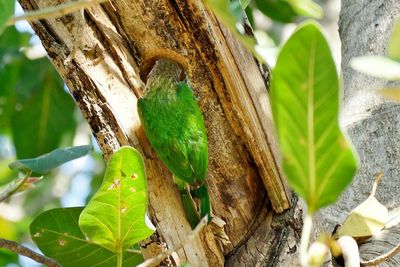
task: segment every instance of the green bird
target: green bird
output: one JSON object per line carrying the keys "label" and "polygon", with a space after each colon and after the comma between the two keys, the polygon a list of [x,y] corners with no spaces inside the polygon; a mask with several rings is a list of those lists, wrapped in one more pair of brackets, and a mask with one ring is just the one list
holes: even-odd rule
{"label": "green bird", "polygon": [[[150,143],[159,157],[173,174],[174,181],[180,191],[184,208],[189,222],[193,228],[199,223],[200,219],[207,215],[209,220],[211,219],[210,210],[210,201],[207,186],[205,182],[208,165],[208,144],[204,120],[201,112],[191,89],[186,82],[177,82],[179,73],[167,71],[176,63],[164,60],[163,64],[166,69],[162,68],[165,71],[160,71],[149,78],[143,98],[139,99],[137,104],[138,112],[144,131]],[[197,203],[193,199],[198,199]]]}

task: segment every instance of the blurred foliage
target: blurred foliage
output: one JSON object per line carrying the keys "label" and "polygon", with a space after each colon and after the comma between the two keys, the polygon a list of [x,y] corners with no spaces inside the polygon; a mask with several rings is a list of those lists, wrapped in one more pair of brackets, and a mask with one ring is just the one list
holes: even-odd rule
{"label": "blurred foliage", "polygon": [[[324,13],[321,7],[311,0],[219,0],[206,0],[205,2],[218,18],[235,36],[244,46],[248,50],[260,61],[264,61],[273,67],[276,60],[277,51],[275,45],[265,47],[260,40],[245,28],[249,26],[256,32],[261,29],[264,35],[271,35],[267,38],[273,40],[279,45],[281,38],[284,23],[299,23],[305,19],[310,17],[318,19],[322,18]],[[262,14],[265,17],[261,18]],[[255,17],[259,18],[257,21]]]}
{"label": "blurred foliage", "polygon": [[[18,176],[7,167],[9,163],[18,159],[36,157],[60,147],[87,144],[77,137],[83,135],[76,130],[84,128],[89,133],[87,126],[77,109],[72,98],[64,87],[64,83],[46,58],[31,60],[23,52],[32,45],[32,34],[18,31],[15,27],[5,28],[5,23],[14,11],[14,1],[0,0],[0,192]],[[281,42],[280,36],[284,23],[298,23],[308,16],[319,18],[322,14],[320,8],[310,0],[211,0],[206,2],[222,22],[255,54],[259,45],[275,46]],[[70,182],[80,174],[91,180],[87,195],[74,197],[82,199],[85,205],[101,185],[104,174],[104,165],[101,153],[97,151],[90,156],[90,160],[85,160],[85,166],[71,168],[67,171],[58,169],[46,174],[41,181],[37,183],[33,189],[17,194],[6,203],[0,203],[0,237],[7,237],[22,243],[31,242],[28,233],[29,224],[43,211],[61,207],[61,197],[70,191]],[[17,255],[0,249],[0,267],[13,262],[19,266]],[[242,24],[247,20],[254,30],[261,29],[263,34],[257,34],[258,46],[253,36],[249,36]]]}
{"label": "blurred foliage", "polygon": [[[83,141],[76,138],[76,130],[78,125],[89,133],[88,127],[79,112],[72,98],[65,88],[62,80],[47,58],[29,59],[23,51],[31,46],[32,34],[18,31],[15,27],[7,27],[0,36],[0,193],[4,190],[18,177],[17,173],[9,169],[8,164],[18,159],[36,157],[61,147],[88,143],[89,137]],[[31,242],[28,231],[29,225],[39,213],[49,209],[61,207],[60,197],[69,191],[70,181],[79,174],[83,174],[90,180],[92,175],[99,178],[93,180],[100,184],[103,175],[104,163],[101,155],[94,157],[90,156],[95,163],[76,170],[62,171],[58,169],[46,174],[43,179],[37,182],[32,189],[16,194],[8,201],[0,204],[0,237],[14,240],[20,243]],[[12,263],[19,265],[18,255],[0,249],[0,267]],[[77,197],[86,204],[86,195]],[[0,2],[0,17],[3,18],[2,8]],[[92,194],[91,188],[87,188],[88,194]]]}
{"label": "blurred foliage", "polygon": [[1,34],[5,27],[5,25],[10,16],[13,14],[15,5],[15,0],[1,0],[0,3],[0,34]]}

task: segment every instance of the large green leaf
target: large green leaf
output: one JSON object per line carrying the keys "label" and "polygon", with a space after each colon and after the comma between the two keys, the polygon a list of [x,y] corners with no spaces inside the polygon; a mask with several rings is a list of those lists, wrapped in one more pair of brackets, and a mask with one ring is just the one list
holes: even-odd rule
{"label": "large green leaf", "polygon": [[9,167],[14,170],[31,171],[40,174],[44,174],[57,167],[69,161],[71,161],[84,156],[88,154],[92,150],[92,146],[88,145],[79,146],[63,148],[57,149],[36,158],[30,159],[26,159],[15,161],[9,164]]}
{"label": "large green leaf", "polygon": [[356,169],[356,161],[338,126],[339,88],[338,78],[334,62],[326,40],[320,31],[320,27],[315,22],[307,22],[298,28],[282,49],[272,76],[271,100],[274,118],[276,123],[281,151],[283,155],[283,167],[290,184],[297,193],[305,199],[311,214],[321,207],[333,203],[346,186],[350,183]]}
{"label": "large green leaf", "polygon": [[10,16],[14,13],[15,1],[16,0],[0,0],[0,36],[6,26],[6,23]]}
{"label": "large green leaf", "polygon": [[17,84],[15,88],[17,100],[15,106],[15,110],[11,117],[11,124],[12,134],[18,158],[31,158],[48,152],[59,147],[61,143],[67,136],[72,137],[76,124],[74,117],[75,104],[70,95],[63,89],[63,82],[50,64],[47,59],[41,59],[39,60],[31,61],[23,67],[23,83]]}
{"label": "large green leaf", "polygon": [[[88,240],[78,226],[78,219],[84,207],[76,207],[74,208],[60,208],[47,211],[39,215],[30,225],[30,232],[33,240],[45,255],[54,259],[60,263],[64,267],[75,267],[79,266],[84,267],[113,267],[117,266],[117,259],[116,254],[111,251]],[[123,259],[123,266],[135,266],[143,262],[143,258],[141,254],[129,252],[125,252]]]}
{"label": "large green leaf", "polygon": [[147,189],[145,169],[143,161],[139,152],[131,147],[123,147],[112,155],[107,164],[104,180],[99,190],[91,200],[83,211],[79,220],[79,224],[82,230],[90,240],[116,253],[120,253],[134,244],[150,236],[154,231],[146,224],[145,220],[147,208]]}

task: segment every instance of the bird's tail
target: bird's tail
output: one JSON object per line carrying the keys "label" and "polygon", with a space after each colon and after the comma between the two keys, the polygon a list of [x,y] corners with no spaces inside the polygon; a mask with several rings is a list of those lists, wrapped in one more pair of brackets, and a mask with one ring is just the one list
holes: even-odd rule
{"label": "bird's tail", "polygon": [[173,174],[173,178],[174,182],[177,186],[180,192],[184,209],[186,214],[187,219],[193,229],[195,228],[200,221],[200,219],[199,215],[197,211],[196,205],[194,201],[190,192],[187,187],[187,183],[178,177],[174,175]]}
{"label": "bird's tail", "polygon": [[200,220],[194,201],[189,191],[185,188],[179,188],[181,195],[183,204],[186,214],[187,219],[191,225],[192,229],[194,229],[200,221]]}
{"label": "bird's tail", "polygon": [[199,187],[195,189],[191,190],[191,195],[194,197],[198,198],[200,201],[200,215],[202,219],[205,216],[207,216],[208,220],[208,222],[210,222],[212,218],[211,217],[211,212],[210,199],[209,197],[207,185],[205,183]]}

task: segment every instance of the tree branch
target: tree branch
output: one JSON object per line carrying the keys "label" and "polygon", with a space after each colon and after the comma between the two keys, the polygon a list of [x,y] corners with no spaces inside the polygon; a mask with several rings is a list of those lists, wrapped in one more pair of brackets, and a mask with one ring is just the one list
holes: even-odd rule
{"label": "tree branch", "polygon": [[50,267],[62,267],[57,262],[28,248],[17,243],[16,242],[0,238],[0,248],[4,248],[24,256],[28,257],[36,262],[44,264]]}
{"label": "tree branch", "polygon": [[398,245],[388,252],[371,260],[365,261],[361,261],[361,266],[375,266],[380,264],[391,258],[392,258],[400,252],[400,244]]}
{"label": "tree branch", "polygon": [[27,12],[23,15],[11,17],[7,22],[8,27],[9,26],[13,25],[18,21],[24,20],[31,21],[45,19],[60,17],[79,10],[85,8],[102,3],[109,0],[81,0],[69,2],[55,6],[48,7],[33,11]]}
{"label": "tree branch", "polygon": [[30,170],[26,175],[19,183],[17,182],[15,182],[14,186],[10,186],[4,191],[0,193],[0,203],[6,200],[18,191],[25,183],[28,179],[32,173]]}

